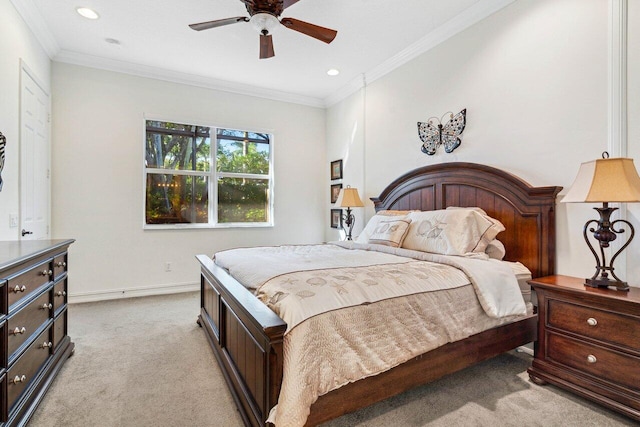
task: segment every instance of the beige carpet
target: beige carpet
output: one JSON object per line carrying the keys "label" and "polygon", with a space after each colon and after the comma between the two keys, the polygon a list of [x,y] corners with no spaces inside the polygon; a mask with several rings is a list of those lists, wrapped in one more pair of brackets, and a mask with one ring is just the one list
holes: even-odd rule
{"label": "beige carpet", "polygon": [[[69,333],[76,345],[75,355],[69,359],[30,422],[29,427],[85,427],[242,426],[241,421],[203,332],[195,323],[199,308],[198,293],[181,294],[72,305],[69,309]],[[629,426],[636,425],[629,419],[551,386],[539,387],[529,382],[526,372],[531,357],[513,352],[506,354],[438,381],[327,423],[324,427],[365,426]]]}

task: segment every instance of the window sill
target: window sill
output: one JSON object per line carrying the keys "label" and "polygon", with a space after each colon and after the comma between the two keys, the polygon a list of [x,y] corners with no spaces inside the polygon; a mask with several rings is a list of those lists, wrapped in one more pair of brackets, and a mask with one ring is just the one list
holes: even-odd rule
{"label": "window sill", "polygon": [[143,224],[143,230],[173,230],[196,229],[222,229],[245,228],[269,228],[274,227],[274,223],[230,223],[226,224],[156,224]]}

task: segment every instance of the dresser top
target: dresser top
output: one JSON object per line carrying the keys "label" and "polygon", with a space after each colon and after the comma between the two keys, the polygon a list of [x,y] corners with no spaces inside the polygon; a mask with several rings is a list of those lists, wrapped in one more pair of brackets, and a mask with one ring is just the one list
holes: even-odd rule
{"label": "dresser top", "polygon": [[65,248],[75,241],[74,239],[61,239],[57,240],[34,240],[12,241],[0,241],[0,270],[4,270],[49,252],[57,250],[61,248]]}
{"label": "dresser top", "polygon": [[604,297],[614,300],[630,302],[636,304],[640,304],[640,287],[630,286],[629,291],[622,291],[606,288],[597,288],[589,287],[584,285],[585,279],[575,277],[559,275],[555,275],[532,279],[528,282],[535,287],[545,288],[553,290],[562,290],[585,296],[588,295]]}

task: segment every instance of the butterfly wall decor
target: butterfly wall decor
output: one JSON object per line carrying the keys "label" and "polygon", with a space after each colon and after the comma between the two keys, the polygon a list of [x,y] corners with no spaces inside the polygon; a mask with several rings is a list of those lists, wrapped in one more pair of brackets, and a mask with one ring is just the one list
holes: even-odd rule
{"label": "butterfly wall decor", "polygon": [[[434,155],[437,149],[440,145],[444,145],[445,152],[450,153],[454,151],[461,143],[460,136],[465,128],[466,122],[466,109],[455,115],[451,112],[446,113],[439,119],[436,117],[432,117],[426,122],[418,122],[418,128],[419,136],[423,144],[421,148],[422,152],[428,155]],[[448,114],[450,118],[443,126],[442,121]]]}
{"label": "butterfly wall decor", "polygon": [[3,185],[3,181],[1,175],[2,171],[4,167],[5,159],[5,153],[6,139],[4,135],[0,132],[0,192],[2,189]]}

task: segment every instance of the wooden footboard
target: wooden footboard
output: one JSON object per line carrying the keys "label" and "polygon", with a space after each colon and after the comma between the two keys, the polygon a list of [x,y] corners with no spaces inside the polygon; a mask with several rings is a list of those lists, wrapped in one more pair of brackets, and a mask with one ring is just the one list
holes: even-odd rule
{"label": "wooden footboard", "polygon": [[204,329],[240,412],[246,425],[257,426],[264,425],[270,409],[276,404],[282,380],[283,352],[283,335],[286,329],[286,323],[257,299],[245,288],[232,278],[222,269],[214,264],[210,257],[198,254],[197,258],[201,265],[201,311],[198,322]]}

